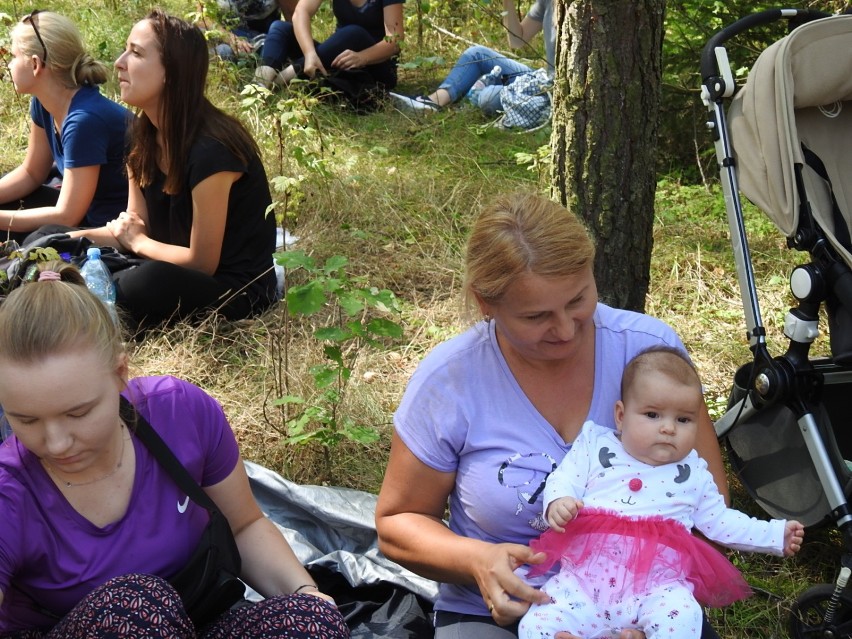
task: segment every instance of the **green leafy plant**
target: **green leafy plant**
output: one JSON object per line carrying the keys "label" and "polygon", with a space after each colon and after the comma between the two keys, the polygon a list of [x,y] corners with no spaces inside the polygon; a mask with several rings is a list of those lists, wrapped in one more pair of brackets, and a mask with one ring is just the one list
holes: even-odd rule
{"label": "green leafy plant", "polygon": [[[320,128],[317,122],[315,111],[323,93],[314,94],[298,91],[289,91],[284,97],[259,85],[249,84],[241,92],[242,99],[241,106],[244,115],[253,122],[255,131],[265,131],[278,141],[277,172],[270,180],[277,223],[283,227],[295,220],[305,196],[304,182],[311,176],[322,186],[332,178]],[[299,85],[300,81],[293,81],[294,88]]]}
{"label": "green leafy plant", "polygon": [[539,183],[543,183],[549,175],[552,163],[551,152],[549,143],[541,146],[531,152],[515,152],[515,160],[518,165],[525,165],[527,169],[537,175]]}
{"label": "green leafy plant", "polygon": [[[368,286],[361,278],[348,275],[345,269],[349,262],[345,256],[334,255],[321,264],[302,251],[285,251],[275,254],[275,261],[284,268],[289,277],[299,271],[306,276],[306,282],[287,288],[284,296],[282,318],[286,324],[283,332],[284,346],[278,359],[284,367],[277,378],[282,396],[272,403],[282,408],[284,444],[318,443],[328,450],[346,440],[365,446],[379,440],[379,434],[371,427],[342,414],[340,408],[358,355],[364,348],[383,348],[388,341],[402,338],[403,330],[399,323],[388,317],[400,313],[398,302],[392,291]],[[308,399],[288,392],[290,387],[286,343],[295,317],[323,319],[313,331],[313,338],[321,343],[325,361],[310,368],[315,395]]]}

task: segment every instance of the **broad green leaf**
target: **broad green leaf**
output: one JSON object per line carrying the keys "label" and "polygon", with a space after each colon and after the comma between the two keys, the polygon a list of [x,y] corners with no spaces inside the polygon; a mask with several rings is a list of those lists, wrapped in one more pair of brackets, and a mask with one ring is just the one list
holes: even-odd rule
{"label": "broad green leaf", "polygon": [[361,296],[358,291],[343,291],[338,296],[338,303],[346,315],[350,317],[358,315],[365,307]]}
{"label": "broad green leaf", "polygon": [[344,328],[338,327],[324,327],[316,330],[314,333],[314,337],[319,340],[323,340],[338,342],[344,341],[352,337],[352,333]]}
{"label": "broad green leaf", "polygon": [[345,256],[338,255],[334,255],[327,260],[323,268],[324,272],[329,275],[333,274],[347,265],[348,265],[349,261]]}
{"label": "broad green leaf", "polygon": [[311,281],[304,285],[292,287],[287,291],[286,300],[289,312],[292,314],[300,313],[304,315],[310,315],[319,311],[325,303],[326,299],[325,292],[321,283],[315,281]]}
{"label": "broad green leaf", "polygon": [[317,433],[313,432],[307,432],[288,437],[284,439],[284,442],[289,445],[303,445],[309,443],[318,437]]}
{"label": "broad green leaf", "polygon": [[352,333],[354,337],[355,336],[363,338],[367,336],[367,333],[363,325],[358,321],[349,321],[346,325]]}
{"label": "broad green leaf", "polygon": [[382,318],[374,318],[368,322],[366,328],[375,335],[394,338],[401,338],[403,334],[403,330],[400,325],[392,321]]}
{"label": "broad green leaf", "polygon": [[329,277],[322,278],[323,286],[328,293],[335,295],[339,295],[344,286],[344,280],[339,278]]}
{"label": "broad green leaf", "polygon": [[293,269],[300,267],[304,268],[310,271],[315,268],[315,262],[313,258],[302,251],[282,251],[274,254],[276,263],[286,268]]}
{"label": "broad green leaf", "polygon": [[345,427],[342,432],[345,437],[359,444],[366,445],[377,442],[380,438],[379,434],[374,429],[360,425],[354,425]]}
{"label": "broad green leaf", "polygon": [[338,377],[337,371],[327,366],[319,366],[312,369],[312,374],[317,388],[321,389],[329,386],[337,381]]}
{"label": "broad green leaf", "polygon": [[341,368],[345,368],[345,364],[343,360],[342,350],[337,346],[332,345],[328,345],[324,347],[324,353],[327,358],[337,363]]}
{"label": "broad green leaf", "polygon": [[306,410],[296,418],[292,419],[287,422],[287,426],[288,432],[292,435],[302,433],[311,420],[312,413],[310,410]]}

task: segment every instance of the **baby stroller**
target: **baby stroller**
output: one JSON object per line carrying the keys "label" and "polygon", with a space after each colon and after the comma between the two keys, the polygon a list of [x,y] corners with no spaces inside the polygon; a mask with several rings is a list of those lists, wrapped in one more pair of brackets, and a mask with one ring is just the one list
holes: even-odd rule
{"label": "baby stroller", "polygon": [[[737,371],[726,413],[715,423],[717,436],[724,441],[732,468],[759,505],[772,517],[797,519],[809,527],[832,524],[841,530],[844,548],[835,583],[811,587],[797,598],[789,623],[791,637],[852,637],[852,593],[846,586],[852,571],[852,511],[847,503],[852,487],[852,430],[847,426],[852,406],[852,287],[852,150],[852,15],[833,16],[813,10],[775,9],[749,15],[711,37],[701,56],[702,99],[710,114],[708,124],[714,138],[752,359]],[[739,192],[759,207],[787,238],[788,246],[807,253],[808,263],[793,268],[789,287],[797,305],[788,311],[784,321],[785,353],[770,355],[762,321]],[[737,91],[724,44],[744,31],[788,19],[790,32],[761,53],[750,72],[745,86]],[[827,317],[831,356],[814,358],[809,351],[818,334],[821,308]]]}

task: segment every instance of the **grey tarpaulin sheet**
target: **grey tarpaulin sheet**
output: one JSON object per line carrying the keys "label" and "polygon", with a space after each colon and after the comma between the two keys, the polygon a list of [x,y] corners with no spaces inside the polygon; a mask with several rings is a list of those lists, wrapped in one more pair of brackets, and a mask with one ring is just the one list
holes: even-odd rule
{"label": "grey tarpaulin sheet", "polygon": [[374,519],[376,496],[366,492],[343,488],[295,484],[266,468],[251,462],[244,462],[253,493],[264,513],[281,529],[300,561],[310,569],[318,567],[341,573],[352,587],[386,582],[404,588],[430,601],[434,601],[437,596],[437,584],[413,573],[386,558],[378,551]]}

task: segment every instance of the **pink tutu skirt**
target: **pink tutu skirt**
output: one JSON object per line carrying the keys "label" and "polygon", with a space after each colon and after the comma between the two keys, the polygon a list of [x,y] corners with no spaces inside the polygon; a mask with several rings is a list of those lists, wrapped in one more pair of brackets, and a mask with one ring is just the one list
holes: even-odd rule
{"label": "pink tutu skirt", "polygon": [[544,575],[558,560],[569,566],[580,566],[618,549],[619,561],[629,568],[632,580],[630,587],[636,594],[644,592],[649,585],[653,585],[655,574],[682,575],[693,587],[693,595],[703,605],[717,607],[725,606],[750,596],[751,590],[739,571],[718,551],[709,544],[693,535],[680,523],[660,517],[629,518],[599,509],[586,509],[567,525],[564,534],[549,530],[529,544],[534,551],[547,553],[546,563],[532,567],[529,576]]}

